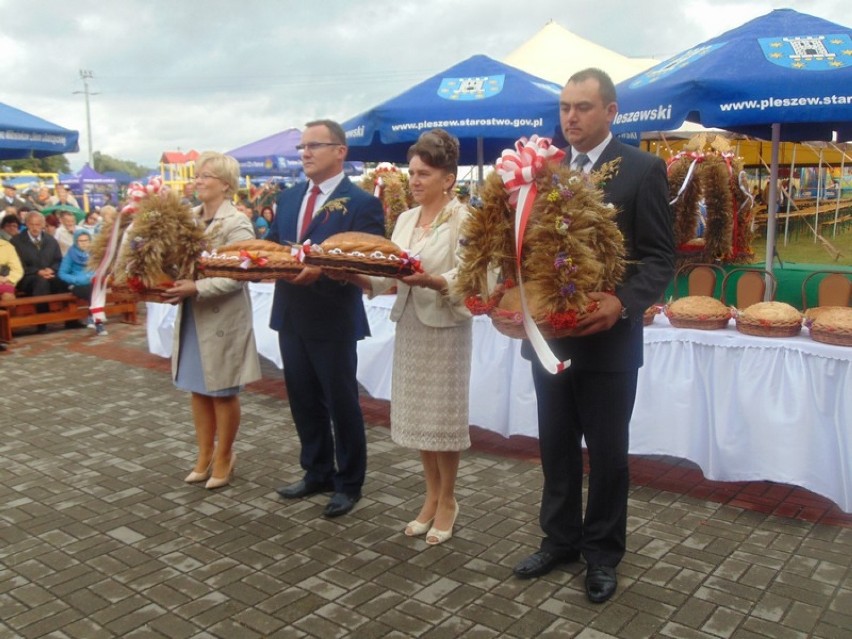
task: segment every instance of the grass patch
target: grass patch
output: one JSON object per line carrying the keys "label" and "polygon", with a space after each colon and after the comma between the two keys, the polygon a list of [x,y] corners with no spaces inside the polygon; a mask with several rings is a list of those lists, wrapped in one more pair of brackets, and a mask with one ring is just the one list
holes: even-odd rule
{"label": "grass patch", "polygon": [[[823,230],[823,238],[842,254],[835,261],[830,253],[818,239],[815,243],[813,232],[806,227],[789,231],[787,246],[784,245],[783,226],[779,229],[776,241],[776,248],[782,261],[803,264],[819,264],[824,265],[828,268],[839,265],[846,266],[852,266],[852,227],[847,223],[843,229],[839,228],[836,236],[832,237],[830,228]],[[763,262],[766,256],[766,244],[765,237],[755,237],[752,243],[756,261]]]}

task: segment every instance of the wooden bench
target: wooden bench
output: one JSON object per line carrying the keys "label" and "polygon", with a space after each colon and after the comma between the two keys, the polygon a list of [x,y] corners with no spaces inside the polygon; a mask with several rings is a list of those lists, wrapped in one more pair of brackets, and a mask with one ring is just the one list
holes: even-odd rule
{"label": "wooden bench", "polygon": [[[0,340],[4,337],[2,331],[6,330],[6,336],[11,340],[11,333],[18,328],[86,319],[90,312],[84,302],[70,293],[62,293],[35,297],[20,297],[13,300],[0,301],[0,313],[8,314],[4,323],[0,317]],[[107,316],[120,314],[124,323],[137,324],[137,302],[123,299],[108,298],[104,309]],[[46,304],[49,310],[38,312],[37,305]]]}

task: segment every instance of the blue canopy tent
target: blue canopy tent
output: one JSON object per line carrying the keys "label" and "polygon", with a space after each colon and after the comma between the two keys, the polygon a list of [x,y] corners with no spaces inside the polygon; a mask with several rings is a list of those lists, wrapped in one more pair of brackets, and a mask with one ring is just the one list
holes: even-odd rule
{"label": "blue canopy tent", "polygon": [[268,177],[272,176],[291,177],[298,176],[302,168],[301,158],[295,147],[300,142],[301,133],[298,129],[290,128],[262,139],[226,152],[240,163],[241,174],[253,177]]}
{"label": "blue canopy tent", "polygon": [[561,91],[560,86],[483,55],[476,55],[437,74],[391,99],[343,123],[349,145],[349,158],[357,160],[405,162],[407,150],[423,132],[436,127],[443,128],[460,140],[461,164],[482,164],[485,159],[494,161],[504,149],[513,147],[517,139],[535,134],[550,137],[559,134],[559,118],[558,97]]}
{"label": "blue canopy tent", "polygon": [[31,157],[43,157],[79,151],[78,143],[79,133],[59,126],[6,104],[0,102],[0,159],[25,159]]}
{"label": "blue canopy tent", "polygon": [[779,9],[689,49],[654,67],[617,85],[619,111],[613,124],[614,134],[675,129],[687,121],[772,140],[767,237],[766,269],[772,271],[775,244],[775,224],[777,209],[778,148],[781,140],[852,140],[852,31],[847,27],[789,9]]}

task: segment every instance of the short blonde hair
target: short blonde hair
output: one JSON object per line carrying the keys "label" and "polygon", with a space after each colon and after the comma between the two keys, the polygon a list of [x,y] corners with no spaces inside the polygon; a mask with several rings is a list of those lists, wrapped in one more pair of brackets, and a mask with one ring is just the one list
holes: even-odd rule
{"label": "short blonde hair", "polygon": [[232,192],[237,192],[239,185],[240,172],[239,163],[233,157],[216,152],[210,151],[204,151],[197,159],[195,164],[196,168],[196,176],[204,167],[228,186]]}

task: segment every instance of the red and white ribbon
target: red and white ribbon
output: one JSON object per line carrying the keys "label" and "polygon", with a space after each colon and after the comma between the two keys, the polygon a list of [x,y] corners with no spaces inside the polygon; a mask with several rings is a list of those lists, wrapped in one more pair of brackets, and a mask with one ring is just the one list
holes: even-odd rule
{"label": "red and white ribbon", "polygon": [[669,203],[670,206],[674,205],[687,188],[699,163],[703,162],[705,157],[703,153],[699,152],[694,152],[688,153],[684,152],[680,152],[669,161],[668,165],[669,167],[675,162],[684,157],[691,157],[692,161],[689,168],[686,176],[677,194]]}
{"label": "red and white ribbon", "polygon": [[[158,193],[164,189],[163,180],[159,177],[151,177],[147,185],[136,182],[132,183],[128,188],[127,196],[129,201],[115,217],[103,259],[96,269],[93,279],[93,284],[90,308],[95,323],[102,323],[106,321],[106,317],[104,309],[106,298],[106,280],[120,244],[121,226],[121,216],[125,214],[131,215],[137,212],[139,208],[139,203],[146,195]],[[132,223],[128,228],[128,233],[132,227]]]}
{"label": "red and white ribbon", "polygon": [[516,258],[524,327],[528,338],[542,366],[552,374],[561,372],[570,365],[570,360],[562,361],[555,355],[531,316],[524,289],[522,273],[522,248],[525,231],[537,192],[535,181],[536,176],[547,163],[561,161],[566,154],[552,144],[550,139],[533,135],[530,139],[522,138],[515,143],[515,150],[508,149],[503,151],[495,166],[509,194],[509,201],[516,206],[515,225]]}

